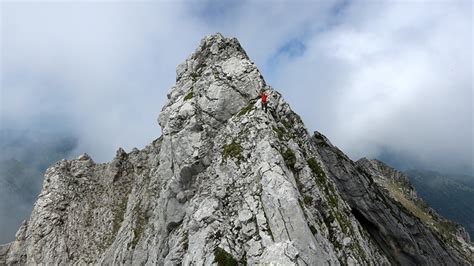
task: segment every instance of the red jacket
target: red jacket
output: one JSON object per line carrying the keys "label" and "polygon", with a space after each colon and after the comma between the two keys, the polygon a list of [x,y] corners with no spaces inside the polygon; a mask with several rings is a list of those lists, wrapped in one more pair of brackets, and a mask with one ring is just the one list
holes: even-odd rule
{"label": "red jacket", "polygon": [[267,101],[267,95],[265,93],[261,93],[260,95],[262,102],[262,103],[266,103]]}

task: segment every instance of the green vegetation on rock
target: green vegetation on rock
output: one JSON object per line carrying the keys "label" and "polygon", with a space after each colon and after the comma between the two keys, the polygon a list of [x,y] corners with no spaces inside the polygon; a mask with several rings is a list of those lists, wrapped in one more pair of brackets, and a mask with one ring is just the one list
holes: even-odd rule
{"label": "green vegetation on rock", "polygon": [[279,140],[283,141],[287,135],[288,134],[286,130],[284,129],[286,128],[280,127],[273,127],[274,132],[276,133]]}
{"label": "green vegetation on rock", "polygon": [[309,167],[313,173],[316,177],[316,179],[317,183],[321,185],[321,184],[325,182],[326,178],[325,174],[324,172],[315,158],[311,158],[307,160],[307,163]]}
{"label": "green vegetation on rock", "polygon": [[294,167],[296,163],[296,157],[293,151],[289,148],[287,148],[285,152],[282,153],[283,158],[287,167],[291,170],[294,170]]}
{"label": "green vegetation on rock", "polygon": [[328,197],[328,202],[331,207],[336,208],[337,208],[338,204],[338,200],[336,196],[333,194],[329,194]]}
{"label": "green vegetation on rock", "polygon": [[412,214],[418,218],[425,224],[432,229],[438,232],[444,240],[448,241],[452,244],[456,244],[456,239],[455,235],[457,231],[456,227],[453,223],[446,221],[438,221],[432,217],[428,210],[421,206],[420,206],[413,201],[408,198],[403,191],[403,187],[396,182],[392,181],[385,184],[385,188],[389,191],[392,197],[402,206],[406,209]]}
{"label": "green vegetation on rock", "polygon": [[248,105],[242,108],[238,114],[238,116],[242,116],[250,112],[253,108],[253,104],[251,103],[248,104]]}
{"label": "green vegetation on rock", "polygon": [[428,204],[439,213],[447,218],[462,224],[470,234],[472,239],[474,239],[474,211],[474,180],[474,176],[466,176],[451,174],[443,174],[431,171],[412,170],[405,173],[409,178],[411,183],[416,189],[418,195]]}
{"label": "green vegetation on rock", "polygon": [[392,181],[388,183],[386,187],[394,198],[402,205],[414,215],[424,222],[426,224],[431,224],[434,222],[432,218],[428,213],[423,210],[418,206],[411,200],[406,197],[403,192],[401,185],[395,182]]}
{"label": "green vegetation on rock", "polygon": [[303,202],[307,205],[311,204],[313,200],[313,199],[312,197],[308,195],[304,195],[303,198]]}
{"label": "green vegetation on rock", "polygon": [[214,262],[216,262],[218,266],[234,266],[238,265],[238,261],[230,254],[223,249],[219,247],[218,246],[214,252],[215,259]]}
{"label": "green vegetation on rock", "polygon": [[237,162],[240,163],[240,161],[244,159],[243,154],[242,156],[243,149],[241,145],[237,142],[234,140],[233,139],[232,143],[224,145],[223,148],[223,159],[226,160],[230,157],[237,159]]}
{"label": "green vegetation on rock", "polygon": [[293,127],[292,121],[291,121],[288,119],[283,119],[282,121],[281,119],[282,124],[288,129],[292,129]]}
{"label": "green vegetation on rock", "polygon": [[182,240],[183,249],[186,251],[188,250],[189,246],[189,242],[188,233],[186,232],[183,237]]}
{"label": "green vegetation on rock", "polygon": [[194,95],[193,91],[191,91],[184,97],[184,101],[186,101],[192,99]]}

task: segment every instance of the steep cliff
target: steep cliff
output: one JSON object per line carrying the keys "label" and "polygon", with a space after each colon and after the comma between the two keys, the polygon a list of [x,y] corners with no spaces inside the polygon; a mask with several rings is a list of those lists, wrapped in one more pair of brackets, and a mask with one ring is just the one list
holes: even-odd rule
{"label": "steep cliff", "polygon": [[[459,238],[460,248],[455,248],[426,223],[408,210],[374,181],[373,174],[349,159],[321,135],[310,136],[299,116],[293,112],[279,93],[267,85],[258,70],[237,41],[217,34],[204,38],[197,50],[183,63],[177,67],[176,85],[172,87],[158,119],[163,135],[143,149],[126,152],[119,148],[113,162],[98,165],[86,153],[75,160],[59,162],[46,171],[43,187],[30,218],[19,230],[14,242],[0,247],[0,264],[86,264],[93,263],[108,264],[207,265],[216,263],[220,265],[271,263],[282,265],[326,265],[353,264],[386,265],[393,263],[444,264],[469,264],[472,260],[468,245]],[[262,88],[269,94],[269,112],[265,113],[256,106],[256,97]]]}
{"label": "steep cliff", "polygon": [[406,177],[402,173],[391,168],[379,161],[362,159],[354,163],[336,147],[332,145],[328,139],[316,131],[312,140],[325,165],[329,166],[328,175],[336,184],[343,197],[351,207],[353,213],[357,219],[388,257],[391,262],[404,265],[455,265],[472,263],[474,249],[469,243],[469,236],[462,227],[443,218],[425,204],[418,196]]}

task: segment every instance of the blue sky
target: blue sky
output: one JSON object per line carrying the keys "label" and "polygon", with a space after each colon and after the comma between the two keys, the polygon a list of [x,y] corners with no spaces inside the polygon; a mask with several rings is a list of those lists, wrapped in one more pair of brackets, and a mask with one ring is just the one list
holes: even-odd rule
{"label": "blue sky", "polygon": [[248,54],[261,70],[268,84],[280,91],[302,117],[310,131],[317,130],[328,136],[333,142],[354,159],[364,156],[375,157],[389,153],[416,162],[421,167],[439,170],[472,172],[473,155],[472,34],[472,2],[468,1],[217,1],[85,1],[41,2],[1,1],[1,128],[61,131],[78,136],[79,144],[74,156],[87,151],[97,161],[109,161],[119,146],[131,151],[131,147],[144,147],[161,134],[156,118],[175,79],[175,67],[194,51],[203,36],[217,32],[229,37],[237,37]]}

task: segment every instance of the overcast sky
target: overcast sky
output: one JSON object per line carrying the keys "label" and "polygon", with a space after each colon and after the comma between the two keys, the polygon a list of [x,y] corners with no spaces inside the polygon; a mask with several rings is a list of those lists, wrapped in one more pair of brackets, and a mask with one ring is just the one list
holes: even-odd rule
{"label": "overcast sky", "polygon": [[424,167],[450,171],[458,169],[472,172],[473,156],[473,102],[472,1],[392,1],[382,4],[378,1],[276,1],[131,1],[39,2],[1,1],[1,61],[0,126],[4,129],[52,130],[77,136],[79,141],[75,156],[87,151],[98,162],[110,161],[118,147],[131,148],[144,146],[161,135],[156,119],[175,79],[175,67],[194,51],[203,36],[217,32],[229,37],[237,37],[248,54],[262,72],[268,84],[280,91],[302,117],[310,131],[320,131],[355,160],[363,156],[376,157],[388,153],[418,162]]}

